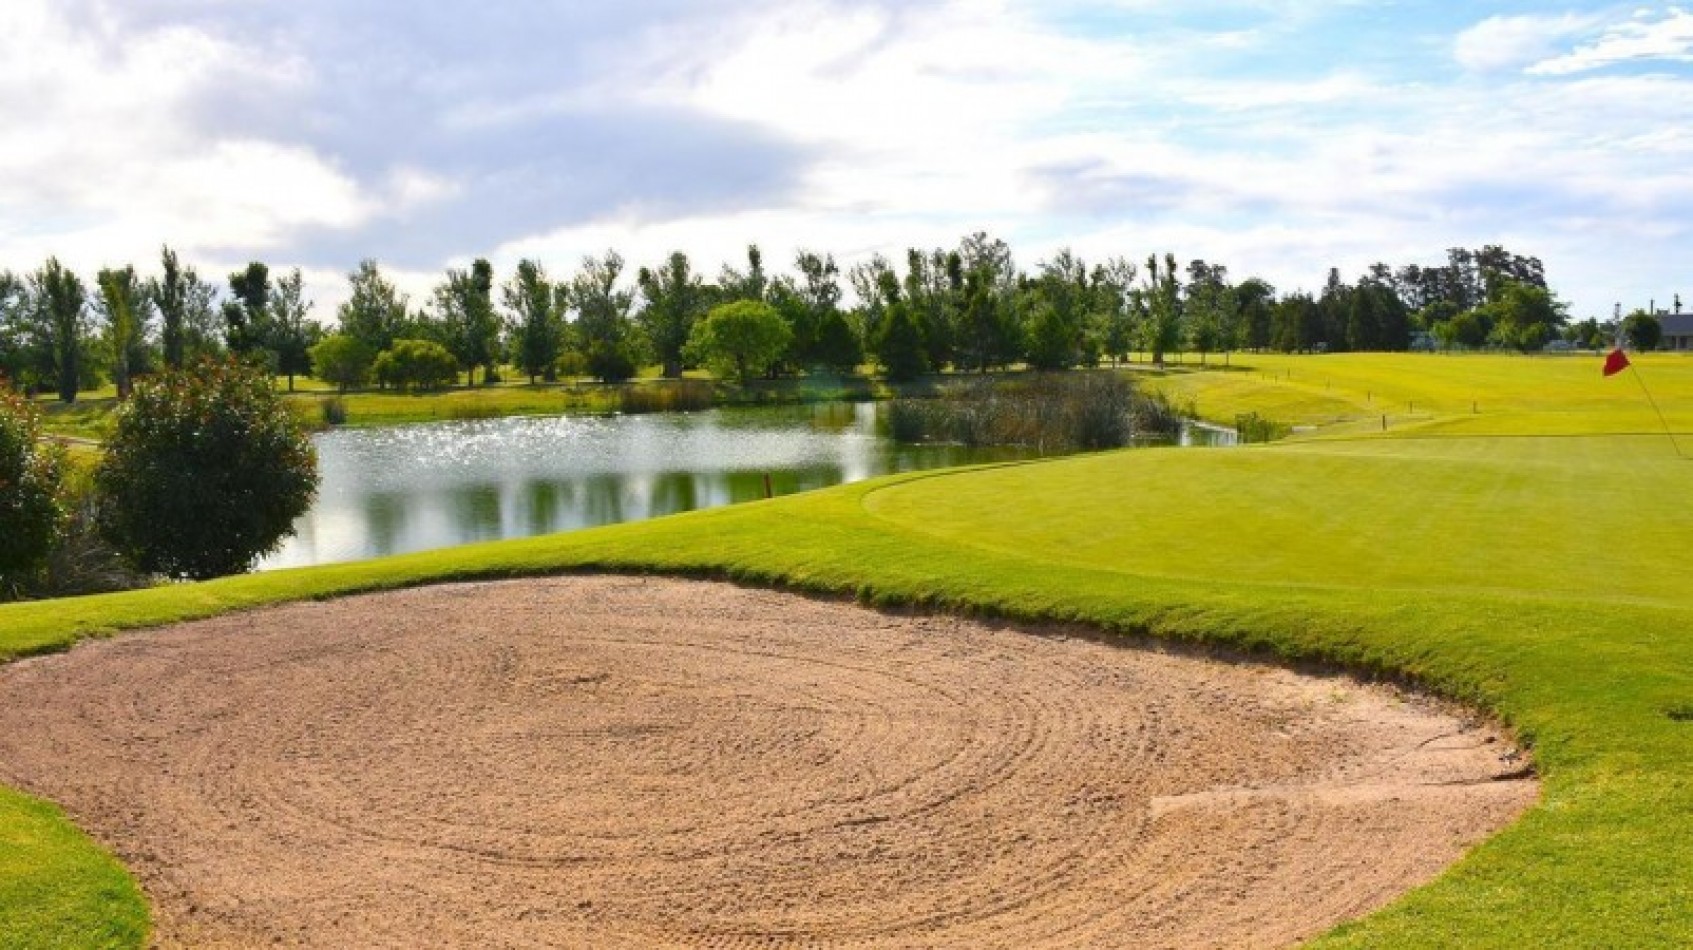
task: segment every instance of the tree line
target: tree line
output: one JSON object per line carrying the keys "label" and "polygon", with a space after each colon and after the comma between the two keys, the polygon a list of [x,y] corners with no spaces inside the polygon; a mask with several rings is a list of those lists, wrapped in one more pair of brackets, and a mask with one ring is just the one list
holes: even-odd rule
{"label": "tree line", "polygon": [[16,389],[57,392],[63,401],[109,380],[126,396],[135,376],[228,354],[290,379],[307,373],[346,388],[369,384],[410,388],[494,382],[505,365],[533,381],[585,376],[620,382],[648,365],[673,378],[699,365],[744,379],[802,372],[852,373],[867,361],[895,380],[935,371],[979,372],[1021,364],[1047,371],[1123,360],[1142,352],[1158,363],[1175,354],[1209,355],[1240,350],[1325,351],[1497,346],[1531,350],[1559,337],[1590,346],[1611,329],[1591,320],[1573,326],[1547,284],[1542,262],[1495,246],[1451,249],[1441,264],[1374,265],[1351,283],[1332,268],[1320,291],[1282,293],[1258,276],[1235,281],[1225,265],[1155,254],[1140,261],[1118,256],[1089,264],[1067,248],[1024,271],[1005,242],[978,231],[951,248],[911,249],[900,263],[878,254],[843,271],[831,255],[800,250],[786,273],[770,273],[757,245],[710,280],[681,252],[632,272],[616,250],[583,259],[571,275],[553,278],[539,261],[524,260],[501,282],[486,259],[446,272],[424,301],[413,303],[368,259],[349,274],[348,295],[328,327],[313,319],[299,269],[279,275],[255,261],[215,285],[165,247],[155,276],[142,278],[133,266],[102,269],[90,285],[52,258],[31,275],[0,274],[0,372]]}

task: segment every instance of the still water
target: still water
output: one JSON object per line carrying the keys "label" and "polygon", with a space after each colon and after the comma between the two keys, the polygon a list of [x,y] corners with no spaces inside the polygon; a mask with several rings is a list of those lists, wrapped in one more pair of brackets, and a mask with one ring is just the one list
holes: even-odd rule
{"label": "still water", "polygon": [[[901,472],[1036,456],[1031,448],[901,444],[879,433],[877,403],[822,403],[817,405],[642,415],[507,418],[332,431],[315,436],[322,479],[316,505],[295,523],[296,532],[278,552],[260,562],[260,570],[348,561],[495,539],[529,536],[646,518],[763,498],[767,475],[775,495],[787,494]],[[1190,427],[1180,441],[1205,445],[1233,439],[1231,431]]]}
{"label": "still water", "polygon": [[766,474],[779,495],[899,472],[1033,456],[1031,449],[899,444],[876,432],[877,404],[827,403],[803,406],[624,416],[511,418],[330,431],[316,436],[322,480],[316,505],[296,522],[296,535],[258,567],[270,569],[346,561],[494,539],[535,535],[633,520],[763,498]]}

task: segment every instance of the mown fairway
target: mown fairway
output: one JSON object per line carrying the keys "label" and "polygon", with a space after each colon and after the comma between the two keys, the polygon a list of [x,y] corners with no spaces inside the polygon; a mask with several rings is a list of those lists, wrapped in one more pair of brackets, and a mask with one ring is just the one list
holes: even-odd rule
{"label": "mown fairway", "polygon": [[[595,568],[704,572],[854,594],[869,601],[1090,621],[1111,629],[1213,643],[1412,677],[1499,713],[1531,743],[1546,784],[1543,805],[1430,886],[1318,943],[1327,946],[1685,946],[1693,943],[1693,586],[1684,563],[1693,534],[1693,461],[1678,458],[1631,377],[1600,378],[1598,359],[1412,356],[1236,357],[1257,372],[1170,375],[1161,382],[1216,419],[1251,410],[1294,425],[1329,425],[1281,444],[1233,449],[1129,451],[1032,464],[887,479],[806,495],[587,532],[67,602],[0,607],[0,656],[55,650],[76,638],[266,602],[444,579]],[[38,805],[0,794],[0,944],[34,946],[138,943],[139,898],[103,854]],[[1693,451],[1693,359],[1637,360],[1658,400]]]}

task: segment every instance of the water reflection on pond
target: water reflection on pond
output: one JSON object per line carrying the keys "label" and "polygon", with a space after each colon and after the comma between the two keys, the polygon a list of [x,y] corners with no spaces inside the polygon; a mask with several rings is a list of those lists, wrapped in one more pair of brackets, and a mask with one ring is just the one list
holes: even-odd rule
{"label": "water reflection on pond", "polygon": [[[316,437],[322,481],[316,505],[296,523],[296,533],[282,549],[259,564],[261,570],[354,560],[502,538],[529,536],[652,517],[762,498],[767,475],[776,495],[820,488],[892,473],[1035,456],[1034,449],[901,444],[879,433],[877,404],[824,403],[818,405],[628,416],[511,418],[330,431]],[[1212,443],[1233,433],[1196,429],[1184,434],[1183,442]]]}
{"label": "water reflection on pond", "polygon": [[632,416],[507,418],[327,432],[316,437],[323,483],[315,507],[296,523],[296,535],[259,567],[267,569],[352,560],[493,539],[533,535],[647,518],[763,497],[766,474],[779,495],[899,472],[1032,456],[1028,449],[897,444],[876,432],[877,405],[830,403],[806,406]]}

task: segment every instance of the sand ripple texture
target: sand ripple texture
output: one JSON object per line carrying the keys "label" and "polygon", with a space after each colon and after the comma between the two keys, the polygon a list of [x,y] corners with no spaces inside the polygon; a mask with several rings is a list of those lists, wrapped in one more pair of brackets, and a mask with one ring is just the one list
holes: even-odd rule
{"label": "sand ripple texture", "polygon": [[152,898],[160,946],[481,947],[1239,947],[1288,945],[1376,908],[1432,876],[1532,803],[1536,788],[1508,739],[1446,707],[1354,681],[1113,646],[1052,629],[1031,631],[948,618],[900,615],[717,583],[624,577],[580,577],[437,587],[269,609],[118,638],[0,669],[0,779],[56,801],[133,869]]}

